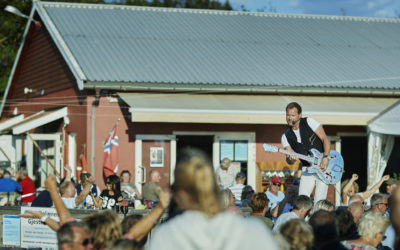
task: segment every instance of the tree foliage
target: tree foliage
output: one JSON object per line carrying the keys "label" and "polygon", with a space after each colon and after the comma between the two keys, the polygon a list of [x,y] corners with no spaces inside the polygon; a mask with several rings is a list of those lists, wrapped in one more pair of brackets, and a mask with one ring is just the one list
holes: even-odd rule
{"label": "tree foliage", "polygon": [[[29,15],[32,5],[32,0],[0,0],[0,79],[0,96],[2,96],[7,84],[8,80],[21,40],[27,23],[26,19],[4,11],[4,8],[8,5],[14,6],[24,14]],[[63,0],[63,2],[90,3],[122,4],[125,5],[151,6],[164,7],[189,8],[210,9],[233,10],[228,0],[222,3],[217,0],[135,0],[115,0],[111,1],[97,0]],[[46,1],[58,2],[54,0],[48,0]]]}

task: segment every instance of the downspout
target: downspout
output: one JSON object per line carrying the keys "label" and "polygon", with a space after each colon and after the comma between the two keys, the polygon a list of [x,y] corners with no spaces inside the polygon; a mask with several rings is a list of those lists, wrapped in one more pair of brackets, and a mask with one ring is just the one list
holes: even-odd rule
{"label": "downspout", "polygon": [[101,90],[100,88],[96,88],[95,90],[96,94],[95,93],[95,98],[92,103],[91,114],[91,175],[94,176],[95,176],[95,127],[96,121],[95,123],[96,108],[99,104],[100,94]]}

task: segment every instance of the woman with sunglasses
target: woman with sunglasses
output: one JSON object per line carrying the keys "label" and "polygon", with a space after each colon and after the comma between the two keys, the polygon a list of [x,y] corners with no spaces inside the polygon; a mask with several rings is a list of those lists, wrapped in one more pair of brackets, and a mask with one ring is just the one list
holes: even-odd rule
{"label": "woman with sunglasses", "polygon": [[123,200],[123,198],[120,186],[120,178],[116,175],[111,175],[106,178],[106,189],[101,192],[100,196],[96,198],[92,197],[97,208],[108,209],[114,209],[119,205],[117,204]]}

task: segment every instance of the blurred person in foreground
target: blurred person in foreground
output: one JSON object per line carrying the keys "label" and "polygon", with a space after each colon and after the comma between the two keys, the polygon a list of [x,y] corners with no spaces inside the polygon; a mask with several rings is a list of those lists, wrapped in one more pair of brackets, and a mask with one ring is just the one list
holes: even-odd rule
{"label": "blurred person in foreground", "polygon": [[301,219],[292,219],[281,226],[279,230],[281,234],[287,241],[290,245],[290,250],[305,250],[312,249],[314,237],[312,227],[308,223]]}
{"label": "blurred person in foreground", "polygon": [[340,243],[339,236],[338,221],[334,213],[323,210],[319,210],[313,214],[310,218],[308,222],[312,226],[314,234],[314,249],[319,250],[345,250],[346,248]]}
{"label": "blurred person in foreground", "polygon": [[240,250],[245,249],[278,249],[278,248],[270,232],[261,222],[254,219],[245,218],[228,211],[222,211],[219,202],[218,194],[219,190],[211,163],[204,153],[198,150],[192,149],[185,149],[179,153],[174,175],[175,182],[172,187],[174,192],[174,200],[184,212],[158,227],[155,231],[150,241],[149,249],[183,249],[187,250],[194,249],[205,249],[209,250],[218,249]]}

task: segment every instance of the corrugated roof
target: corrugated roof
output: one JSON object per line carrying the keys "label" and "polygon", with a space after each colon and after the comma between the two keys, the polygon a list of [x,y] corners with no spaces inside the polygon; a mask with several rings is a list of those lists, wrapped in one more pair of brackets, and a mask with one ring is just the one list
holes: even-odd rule
{"label": "corrugated roof", "polygon": [[45,23],[51,21],[54,25],[55,29],[78,64],[87,82],[108,82],[112,84],[137,83],[161,83],[264,86],[356,88],[381,89],[400,89],[400,20],[389,19],[257,13],[127,6],[37,2],[40,7],[39,12]]}

